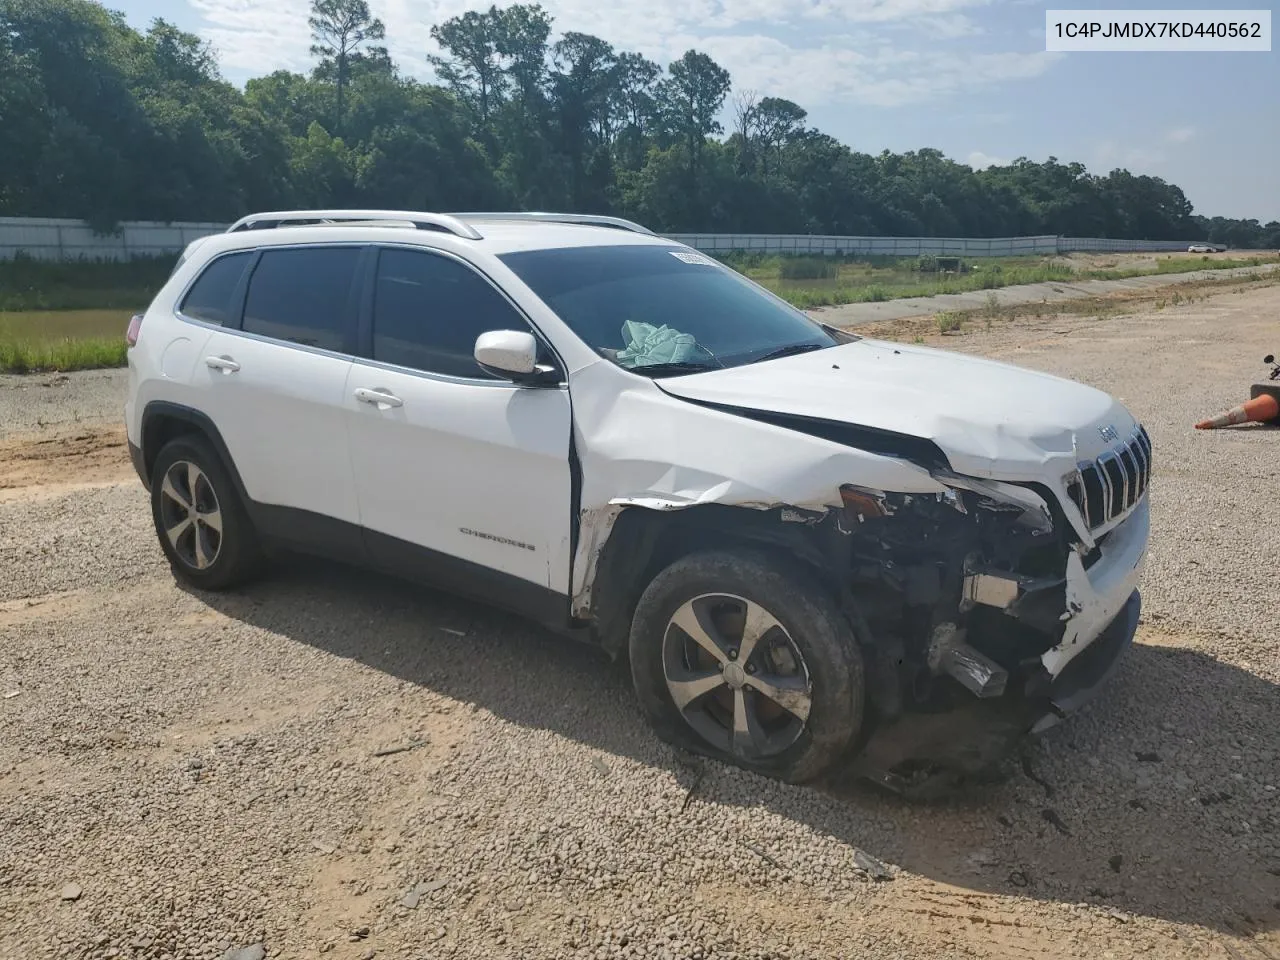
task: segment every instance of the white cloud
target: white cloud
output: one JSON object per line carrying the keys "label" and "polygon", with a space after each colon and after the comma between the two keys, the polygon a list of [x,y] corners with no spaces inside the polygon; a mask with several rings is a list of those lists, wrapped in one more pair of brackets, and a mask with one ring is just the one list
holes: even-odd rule
{"label": "white cloud", "polygon": [[1166,140],[1172,143],[1185,143],[1195,138],[1197,131],[1195,127],[1189,126],[1184,126],[1169,130],[1166,135]]}
{"label": "white cloud", "polygon": [[1126,168],[1140,171],[1159,166],[1166,162],[1167,156],[1163,151],[1146,147],[1133,147],[1116,144],[1112,141],[1104,141],[1095,147],[1094,154],[1099,165],[1105,169]]}
{"label": "white cloud", "polygon": [[969,166],[976,170],[980,170],[995,166],[1006,166],[1011,162],[1006,159],[990,155],[980,151],[973,151],[968,155],[967,162]]}
{"label": "white cloud", "polygon": [[[736,85],[788,97],[808,106],[826,103],[855,103],[889,107],[932,100],[1042,74],[1058,56],[1041,51],[964,53],[946,46],[945,41],[982,32],[965,13],[998,0],[613,0],[541,0],[555,21],[555,34],[572,29],[599,35],[621,49],[639,51],[664,64],[693,47],[707,52],[731,72]],[[230,70],[258,75],[281,67],[300,71],[311,64],[307,0],[188,0],[205,22],[202,32],[218,49],[223,65]],[[388,48],[407,73],[429,77],[426,55],[435,51],[429,26],[470,10],[486,10],[494,0],[370,0],[371,11],[386,23]]]}
{"label": "white cloud", "polygon": [[1051,53],[994,53],[965,55],[935,50],[921,51],[882,45],[868,51],[845,45],[839,37],[829,39],[821,48],[795,48],[772,37],[759,36],[710,37],[699,46],[728,68],[740,86],[764,90],[804,103],[841,102],[891,107],[931,101],[947,95],[987,87],[1005,81],[1035,77],[1044,72],[1056,57]]}
{"label": "white cloud", "polygon": [[952,40],[976,36],[986,32],[969,17],[962,14],[952,15],[926,19],[923,24],[926,31],[939,39]]}
{"label": "white cloud", "polygon": [[303,0],[189,0],[190,5],[208,24],[200,33],[213,44],[225,69],[244,70],[256,74],[264,74],[276,69],[303,70],[309,63],[310,38],[308,25],[309,3]]}

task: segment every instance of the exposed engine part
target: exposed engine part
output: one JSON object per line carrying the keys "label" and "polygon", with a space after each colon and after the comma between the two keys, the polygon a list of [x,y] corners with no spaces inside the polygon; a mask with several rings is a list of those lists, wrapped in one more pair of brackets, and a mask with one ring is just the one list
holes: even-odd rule
{"label": "exposed engine part", "polygon": [[981,573],[964,577],[963,601],[969,605],[983,604],[1001,609],[1008,609],[1019,596],[1020,583],[1018,579],[989,574]]}
{"label": "exposed engine part", "polygon": [[999,697],[1003,694],[1008,680],[1008,672],[998,664],[965,642],[965,632],[954,623],[943,623],[936,628],[931,636],[928,657],[929,668],[935,673],[945,673],[960,683],[973,694],[981,698]]}
{"label": "exposed engine part", "polygon": [[945,470],[935,470],[932,475],[941,482],[951,487],[970,491],[980,495],[978,506],[991,510],[1017,512],[1023,525],[1043,533],[1053,531],[1053,518],[1044,501],[1032,491],[1013,484],[961,476]]}

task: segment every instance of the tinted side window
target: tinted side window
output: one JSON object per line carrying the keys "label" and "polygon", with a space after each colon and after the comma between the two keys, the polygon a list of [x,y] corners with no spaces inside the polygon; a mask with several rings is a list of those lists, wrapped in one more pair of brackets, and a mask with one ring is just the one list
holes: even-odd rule
{"label": "tinted side window", "polygon": [[385,249],[379,253],[373,315],[373,359],[425,371],[460,377],[492,379],[474,360],[474,346],[478,335],[491,330],[529,330],[528,324],[491,285],[471,268],[447,257],[418,251]]}
{"label": "tinted side window", "polygon": [[348,351],[349,317],[348,297],[360,254],[359,248],[315,247],[265,251],[253,272],[249,283],[243,325],[245,331],[339,352]]}
{"label": "tinted side window", "polygon": [[238,305],[232,301],[244,271],[253,256],[252,252],[241,252],[220,257],[208,265],[189,290],[180,307],[183,314],[194,319],[221,325],[235,325],[237,318],[233,314]]}

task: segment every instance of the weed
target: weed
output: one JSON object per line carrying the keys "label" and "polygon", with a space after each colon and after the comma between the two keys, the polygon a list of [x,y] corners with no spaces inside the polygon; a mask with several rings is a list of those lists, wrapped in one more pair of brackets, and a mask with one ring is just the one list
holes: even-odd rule
{"label": "weed", "polygon": [[788,257],[779,263],[778,274],[780,280],[833,280],[838,278],[841,265],[825,258],[807,257]]}
{"label": "weed", "polygon": [[935,319],[940,333],[944,334],[959,331],[962,327],[964,320],[963,316],[957,312],[949,311],[944,311],[937,314]]}

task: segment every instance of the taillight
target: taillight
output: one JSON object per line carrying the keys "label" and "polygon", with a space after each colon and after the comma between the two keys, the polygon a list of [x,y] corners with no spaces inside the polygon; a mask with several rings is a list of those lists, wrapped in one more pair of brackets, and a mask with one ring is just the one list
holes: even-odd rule
{"label": "taillight", "polygon": [[126,332],[126,340],[129,347],[135,346],[139,336],[144,314],[135,314],[131,318],[128,324]]}

